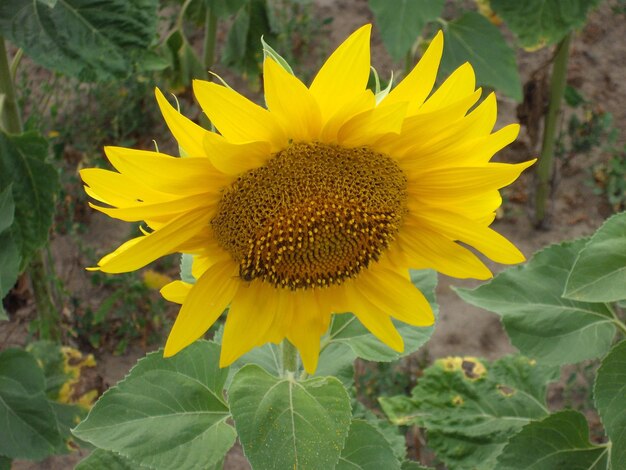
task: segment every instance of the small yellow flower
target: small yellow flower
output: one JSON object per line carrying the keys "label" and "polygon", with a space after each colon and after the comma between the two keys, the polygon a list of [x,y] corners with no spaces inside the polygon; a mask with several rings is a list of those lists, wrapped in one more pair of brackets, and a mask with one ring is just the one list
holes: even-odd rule
{"label": "small yellow flower", "polygon": [[224,85],[198,80],[194,82],[194,95],[219,133],[207,131],[178,113],[157,89],[156,96],[166,122],[187,158],[176,158],[156,152],[109,147],[105,151],[116,172],[90,168],[81,172],[89,196],[106,205],[93,207],[120,220],[145,222],[149,230],[100,260],[98,269],[115,274],[138,269],[159,257],[174,252],[193,254],[194,285],[177,280],[162,288],[163,297],[183,305],[165,345],[165,356],[172,356],[203,335],[229,305],[223,337],[220,364],[225,367],[254,347],[286,338],[298,348],[307,372],[316,371],[321,336],[327,331],[332,313],[352,312],[378,338],[396,351],[403,351],[404,344],[390,317],[415,326],[432,325],[434,318],[428,302],[409,280],[408,268],[430,268],[454,277],[488,279],[492,273],[467,245],[499,263],[519,263],[525,258],[512,244],[489,227],[501,202],[499,189],[513,182],[533,161],[515,165],[489,162],[494,153],[515,140],[520,126],[511,124],[492,134],[497,115],[495,94],[491,94],[470,112],[481,96],[470,64],[463,64],[431,95],[443,47],[443,35],[439,32],[414,70],[381,101],[366,87],[370,73],[369,24],[356,31],[330,56],[309,87],[268,57],[263,64],[266,110]]}

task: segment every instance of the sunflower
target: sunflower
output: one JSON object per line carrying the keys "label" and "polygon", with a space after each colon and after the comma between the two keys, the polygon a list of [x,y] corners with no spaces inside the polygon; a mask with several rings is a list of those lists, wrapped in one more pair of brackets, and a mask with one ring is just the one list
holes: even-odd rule
{"label": "sunflower", "polygon": [[516,139],[520,126],[513,124],[492,133],[498,110],[493,92],[475,107],[481,96],[470,63],[461,66],[432,94],[443,47],[443,34],[437,34],[417,66],[391,92],[375,94],[366,87],[370,73],[369,24],[357,30],[331,54],[308,88],[269,56],[263,63],[265,109],[226,86],[198,79],[193,83],[194,96],[219,133],[206,130],[177,112],[157,88],[156,97],[164,118],[186,158],[177,158],[153,151],[108,147],[104,151],[117,172],[88,168],[81,172],[87,194],[104,205],[91,205],[111,217],[127,221],[145,221],[147,229],[100,260],[96,269],[112,274],[136,270],[162,256],[176,252],[192,254],[194,284],[174,280],[160,291],[166,299],[183,305],[167,340],[164,356],[172,356],[202,336],[229,306],[223,334],[220,365],[225,367],[256,346],[287,339],[299,350],[305,370],[312,374],[317,366],[321,336],[327,331],[332,315],[351,311],[371,333],[395,351],[403,351],[403,341],[390,318],[416,326],[429,326],[435,320],[428,302],[409,280],[409,268],[430,268],[452,277],[487,279],[492,273],[468,246],[499,263],[512,264],[525,260],[519,249],[489,227],[502,201],[498,190],[514,181],[533,161],[517,164],[489,163],[493,154]]}

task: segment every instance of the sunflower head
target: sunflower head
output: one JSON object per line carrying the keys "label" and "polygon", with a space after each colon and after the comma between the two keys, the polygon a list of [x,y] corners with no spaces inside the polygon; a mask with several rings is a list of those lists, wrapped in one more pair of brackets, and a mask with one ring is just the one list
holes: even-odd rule
{"label": "sunflower head", "polygon": [[501,202],[499,189],[513,182],[532,161],[515,165],[489,162],[493,155],[516,138],[520,126],[510,125],[492,133],[496,117],[496,99],[492,93],[476,106],[481,96],[469,63],[461,66],[433,93],[444,37],[439,32],[415,69],[384,97],[368,90],[370,24],[358,29],[331,55],[308,87],[268,56],[264,62],[265,109],[225,86],[207,81],[194,81],[194,95],[218,132],[207,131],[177,112],[157,89],[156,96],[164,118],[186,157],[178,158],[157,152],[106,147],[106,154],[117,171],[90,169],[81,171],[87,193],[99,203],[92,207],[120,220],[145,222],[143,233],[100,260],[96,269],[113,273],[139,269],[162,255],[177,252],[193,255],[194,284],[174,280],[161,289],[163,296],[182,305],[165,347],[165,356],[173,355],[203,335],[228,306],[220,363],[226,366],[255,346],[287,339],[299,349],[306,371],[316,370],[321,337],[328,328],[332,314],[351,312],[381,341],[400,352],[404,343],[390,318],[416,326],[430,326],[434,319],[430,305],[408,279],[409,268],[430,268],[454,277],[486,279],[492,274],[473,250],[501,263],[519,263],[525,258],[511,243],[489,227]]}

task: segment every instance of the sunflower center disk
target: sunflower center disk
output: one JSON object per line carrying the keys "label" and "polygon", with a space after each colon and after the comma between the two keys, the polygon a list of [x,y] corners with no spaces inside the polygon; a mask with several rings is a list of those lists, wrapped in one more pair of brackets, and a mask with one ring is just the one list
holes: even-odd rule
{"label": "sunflower center disk", "polygon": [[216,215],[211,223],[219,244],[240,264],[240,277],[247,281],[259,279],[278,287],[293,289],[330,286],[355,276],[373,260],[377,260],[397,234],[406,210],[406,178],[394,160],[387,156],[364,148],[345,148],[326,144],[295,143],[276,154],[263,166],[242,174],[222,195]]}

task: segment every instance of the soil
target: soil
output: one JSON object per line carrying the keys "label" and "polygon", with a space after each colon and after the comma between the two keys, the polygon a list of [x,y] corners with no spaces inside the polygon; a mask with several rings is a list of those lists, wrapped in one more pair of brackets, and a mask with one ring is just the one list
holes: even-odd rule
{"label": "soil", "polygon": [[[543,230],[533,229],[528,209],[532,185],[532,171],[528,172],[503,193],[506,201],[493,227],[517,245],[528,258],[537,250],[551,243],[589,235],[595,231],[610,212],[604,198],[593,193],[589,169],[592,164],[608,159],[607,155],[597,151],[591,154],[573,156],[565,166],[559,164],[550,228]],[[576,34],[572,46],[567,78],[590,101],[613,115],[617,129],[626,128],[626,83],[623,79],[626,68],[626,50],[624,18],[612,11],[610,1],[591,13],[587,26]],[[430,359],[452,355],[471,355],[493,359],[515,351],[503,331],[497,316],[463,303],[452,291],[451,286],[473,287],[479,284],[475,281],[462,281],[441,276],[437,291],[440,315],[433,337],[425,347]],[[103,297],[100,287],[93,285],[83,268],[87,264],[85,250],[78,250],[76,235],[58,234],[53,235],[51,248],[56,270],[66,292],[79,300],[79,305],[97,308]],[[315,0],[315,12],[318,19],[333,18],[332,24],[324,29],[324,50],[331,50],[360,25],[374,20],[365,0]],[[136,340],[122,355],[114,355],[105,347],[93,351],[97,361],[97,369],[105,388],[119,381],[142,355],[161,346]],[[87,216],[84,233],[78,236],[99,255],[110,251],[129,236],[128,224],[114,221],[98,213]],[[24,345],[29,339],[26,326],[35,316],[32,298],[26,296],[24,305],[12,310],[9,322],[0,323],[0,349]],[[517,142],[502,152],[497,158],[509,162],[519,162],[538,155],[537,148],[532,146],[528,132],[524,128]],[[88,452],[84,450],[69,456],[53,457],[39,463],[15,462],[13,469],[70,469]],[[552,51],[548,48],[534,52],[518,51],[518,61],[524,83],[530,79],[534,71],[550,57]],[[394,64],[384,49],[379,35],[374,28],[372,44],[372,62],[381,73],[392,69],[401,70],[403,64]],[[516,121],[516,102],[499,95],[499,127]],[[240,450],[235,449],[229,456],[225,468],[232,470],[249,468]],[[64,301],[64,322],[70,322],[75,304]],[[240,91],[246,84],[233,78],[231,84]],[[164,317],[173,319],[176,309],[170,305]],[[82,346],[75,338],[66,337],[70,344]],[[230,78],[229,72],[218,67],[218,73]],[[489,265],[496,273],[503,266]],[[558,390],[550,396],[558,401]],[[622,135],[619,142],[623,143],[626,135]],[[147,142],[154,136],[146,136]]]}

